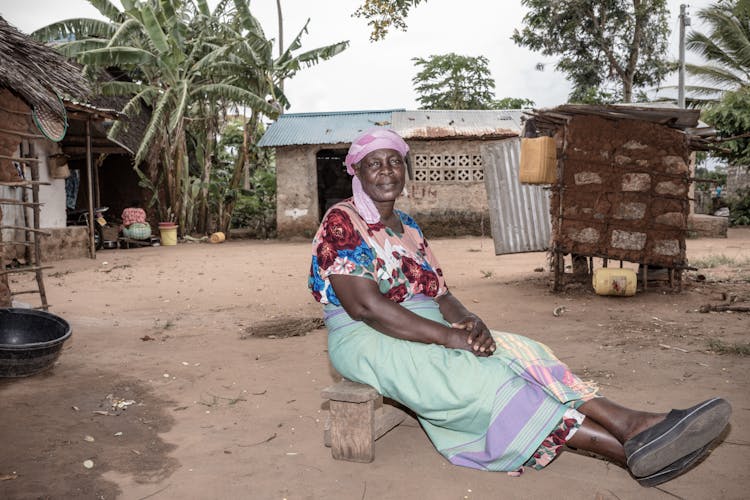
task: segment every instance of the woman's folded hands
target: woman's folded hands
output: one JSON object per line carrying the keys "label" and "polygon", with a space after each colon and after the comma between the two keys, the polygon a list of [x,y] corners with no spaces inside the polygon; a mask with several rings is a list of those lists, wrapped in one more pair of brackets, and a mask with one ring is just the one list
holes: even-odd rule
{"label": "woman's folded hands", "polygon": [[465,338],[468,347],[458,347],[470,350],[476,355],[482,357],[490,356],[496,350],[496,345],[490,331],[481,319],[474,314],[470,314],[450,326],[455,329],[464,330],[467,334]]}

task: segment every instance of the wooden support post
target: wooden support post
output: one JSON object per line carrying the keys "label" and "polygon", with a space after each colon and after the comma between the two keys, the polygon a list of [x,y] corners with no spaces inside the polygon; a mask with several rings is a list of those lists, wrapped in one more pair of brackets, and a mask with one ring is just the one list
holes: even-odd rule
{"label": "wooden support post", "polygon": [[334,459],[368,463],[374,461],[374,432],[375,428],[374,417],[374,400],[359,403],[345,402],[330,400],[332,455]]}
{"label": "wooden support post", "polygon": [[321,395],[330,401],[330,415],[324,431],[324,444],[331,447],[333,459],[368,463],[374,461],[374,441],[406,419],[407,415],[404,411],[389,404],[384,404],[382,396],[372,387],[344,379],[338,383],[323,390]]}
{"label": "wooden support post", "polygon": [[558,250],[554,250],[553,258],[554,278],[554,291],[561,291],[562,288],[561,283],[561,266],[564,266],[564,261],[563,263],[559,262],[564,258]]}
{"label": "wooden support post", "polygon": [[[34,244],[33,249],[33,259],[35,270],[35,276],[41,301],[41,309],[48,310],[48,305],[42,271],[44,267],[42,264],[41,241],[42,234],[40,234],[40,218],[41,206],[38,187],[32,190],[33,230],[34,228],[33,239]],[[39,164],[31,161],[30,166],[33,181],[39,181]],[[33,144],[29,145],[29,157],[34,155]]]}
{"label": "wooden support post", "polygon": [[[4,308],[11,307],[12,303],[12,300],[8,283],[8,279],[7,275],[0,275],[0,308]],[[5,270],[5,251],[4,246],[0,245],[0,270]],[[3,214],[2,207],[0,207],[0,226],[2,222]],[[2,242],[2,231],[0,231],[0,242]]]}

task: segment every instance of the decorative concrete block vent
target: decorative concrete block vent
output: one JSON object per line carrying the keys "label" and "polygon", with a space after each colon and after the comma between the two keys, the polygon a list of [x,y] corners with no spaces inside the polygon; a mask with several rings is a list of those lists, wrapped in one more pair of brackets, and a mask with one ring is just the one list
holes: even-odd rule
{"label": "decorative concrete block vent", "polygon": [[625,261],[680,270],[686,268],[685,243],[689,205],[688,193],[691,175],[689,165],[692,145],[701,144],[704,149],[709,143],[692,131],[697,127],[699,113],[694,110],[648,107],[564,105],[551,110],[534,111],[537,128],[540,132],[558,139],[558,183],[552,186],[551,209],[555,288],[559,289],[566,254]]}

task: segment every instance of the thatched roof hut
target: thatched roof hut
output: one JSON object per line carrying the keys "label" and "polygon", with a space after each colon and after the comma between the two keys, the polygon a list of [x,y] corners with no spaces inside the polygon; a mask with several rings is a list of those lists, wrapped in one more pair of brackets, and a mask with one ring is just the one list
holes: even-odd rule
{"label": "thatched roof hut", "polygon": [[65,116],[60,99],[66,97],[86,101],[91,90],[89,84],[83,76],[80,67],[68,61],[63,55],[23,34],[0,17],[0,88],[6,88],[22,99],[32,107],[42,113],[48,112],[64,121]]}

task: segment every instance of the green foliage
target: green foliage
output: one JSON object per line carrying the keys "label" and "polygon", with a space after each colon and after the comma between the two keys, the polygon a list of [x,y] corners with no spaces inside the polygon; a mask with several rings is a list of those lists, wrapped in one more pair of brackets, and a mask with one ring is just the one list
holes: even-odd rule
{"label": "green foliage", "polygon": [[251,179],[252,190],[244,191],[240,195],[232,215],[232,227],[249,228],[254,237],[265,238],[273,238],[276,233],[275,223],[276,219],[276,174],[274,169],[261,169],[255,171]]}
{"label": "green foliage", "polygon": [[691,266],[701,269],[711,269],[719,267],[747,267],[750,263],[750,259],[735,258],[722,254],[711,254],[706,257],[690,261]]}
{"label": "green foliage", "polygon": [[719,148],[713,151],[714,156],[725,159],[731,164],[750,165],[750,137],[746,136],[750,128],[750,86],[739,90],[725,92],[721,101],[717,104],[707,107],[703,115],[702,119],[714,127],[719,137],[724,139]]}
{"label": "green foliage", "polygon": [[728,203],[730,212],[729,221],[731,226],[750,226],[750,188],[747,188],[740,191],[737,195],[730,198]]}
{"label": "green foliage", "polygon": [[428,59],[418,58],[413,58],[415,65],[422,68],[412,80],[422,109],[462,109],[473,110],[493,108],[493,96],[495,84],[490,75],[487,58],[483,56],[475,57],[458,55],[453,53],[442,55],[432,55]]}
{"label": "green foliage", "polygon": [[504,109],[523,109],[532,108],[535,106],[535,102],[529,99],[521,98],[506,97],[501,99],[493,101],[491,105],[491,109],[503,110]]}
{"label": "green foliage", "polygon": [[605,1],[585,0],[522,0],[522,4],[530,11],[523,18],[524,26],[521,30],[515,30],[512,38],[516,44],[558,59],[556,68],[567,75],[573,85],[573,96],[580,101],[591,95],[591,88],[600,89],[613,82],[618,88],[618,97],[627,102],[631,101],[635,89],[656,85],[676,67],[667,60],[669,28],[666,0],[609,0]]}
{"label": "green foliage", "polygon": [[727,354],[739,356],[750,356],[750,343],[734,343],[730,344],[718,339],[709,339],[708,344],[709,351],[722,355]]}
{"label": "green foliage", "polygon": [[708,33],[694,31],[688,34],[686,47],[709,62],[702,65],[690,64],[686,65],[686,72],[703,82],[704,86],[691,86],[687,88],[698,103],[702,101],[717,102],[725,90],[734,91],[748,88],[750,82],[750,0],[721,0],[697,13],[703,25],[708,26]]}
{"label": "green foliage", "polygon": [[405,31],[407,27],[405,20],[411,8],[415,7],[425,0],[365,0],[363,4],[354,12],[353,16],[368,19],[368,24],[372,29],[370,40],[374,42],[383,39],[387,34],[389,29],[393,28]]}
{"label": "green foliage", "polygon": [[[697,166],[695,170],[695,178],[705,180],[714,181],[716,182],[695,182],[695,189],[710,195],[715,190],[716,186],[725,186],[727,181],[726,169],[721,166],[711,170],[701,166]],[[700,165],[700,158],[698,162]]]}
{"label": "green foliage", "polygon": [[569,97],[569,103],[596,105],[609,104],[616,103],[622,101],[618,93],[608,92],[597,87],[591,86],[593,87],[579,88],[574,88]]}
{"label": "green foliage", "polygon": [[[54,23],[33,34],[43,41],[62,38],[72,41],[59,45],[60,51],[87,65],[87,73],[116,67],[118,80],[101,84],[101,94],[126,96],[129,100],[121,111],[132,119],[148,111],[149,121],[135,156],[135,167],[141,184],[154,194],[148,205],[157,205],[162,218],[168,209],[177,215],[181,232],[208,231],[209,218],[217,222],[222,230],[227,230],[246,165],[252,171],[263,167],[264,155],[255,145],[262,132],[258,125],[263,117],[273,119],[289,104],[281,87],[283,80],[294,76],[299,70],[335,56],[348,46],[348,42],[342,42],[300,53],[302,36],[307,32],[307,23],[278,59],[273,57],[273,40],[267,39],[259,23],[251,13],[248,0],[220,0],[212,12],[206,0],[121,0],[122,10],[109,0],[87,0],[109,20],[75,19]],[[239,108],[246,110],[248,117],[240,128],[241,139],[231,162],[216,152],[219,132],[227,114]],[[120,120],[111,129],[108,135],[115,140],[126,126]]]}

